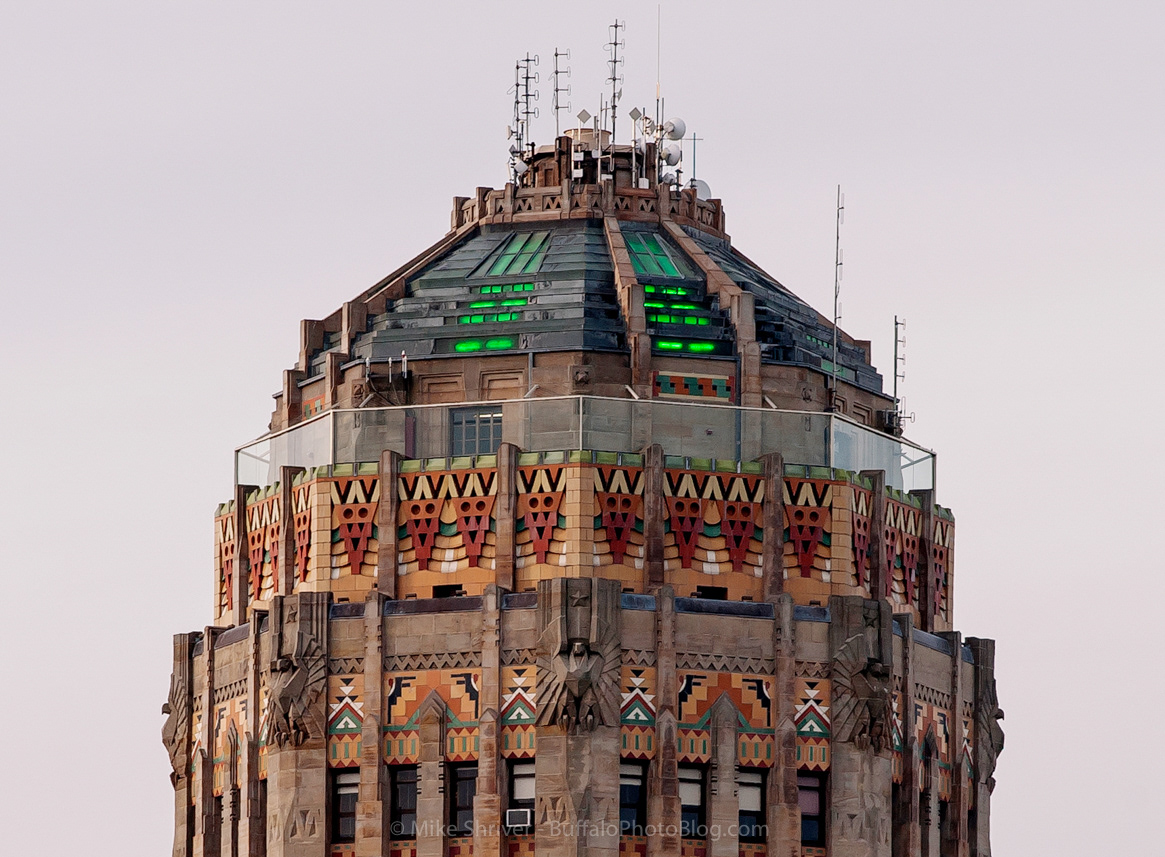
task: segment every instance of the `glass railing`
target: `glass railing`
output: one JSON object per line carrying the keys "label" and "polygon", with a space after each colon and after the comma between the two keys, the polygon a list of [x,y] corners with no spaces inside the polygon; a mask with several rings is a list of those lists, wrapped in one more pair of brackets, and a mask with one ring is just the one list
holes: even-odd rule
{"label": "glass railing", "polygon": [[703,459],[750,461],[776,451],[787,464],[830,467],[852,471],[883,470],[889,486],[905,491],[935,487],[935,454],[903,439],[881,433],[836,414],[702,404],[656,399],[622,399],[582,396],[329,411],[303,423],[245,445],[236,450],[236,483],[265,486],[278,480],[281,466],[312,468],[324,465],[378,461],[383,450],[392,450],[409,459],[447,458],[474,453],[486,421],[493,438],[500,419],[500,438],[530,453],[577,449],[610,452],[638,452],[657,442],[666,455]]}

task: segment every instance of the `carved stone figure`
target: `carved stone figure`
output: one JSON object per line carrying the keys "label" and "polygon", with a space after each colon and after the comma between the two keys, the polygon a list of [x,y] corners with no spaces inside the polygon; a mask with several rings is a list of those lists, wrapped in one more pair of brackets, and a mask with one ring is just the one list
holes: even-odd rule
{"label": "carved stone figure", "polygon": [[323,735],[322,716],[315,711],[315,703],[325,687],[327,674],[327,662],[319,643],[313,636],[301,631],[297,637],[294,653],[289,657],[281,657],[272,665],[270,700],[271,710],[270,733],[280,747],[289,742],[294,746],[299,746],[310,737]]}
{"label": "carved stone figure", "polygon": [[995,680],[991,679],[986,685],[976,707],[976,726],[977,740],[980,750],[978,756],[981,781],[987,784],[989,789],[993,790],[995,783],[993,775],[995,770],[998,756],[1004,748],[1005,736],[1000,723],[1004,718],[1004,711],[999,707]]}
{"label": "carved stone figure", "polygon": [[172,768],[171,779],[175,782],[183,773],[188,763],[184,750],[189,727],[186,701],[187,691],[185,679],[175,673],[172,678],[167,702],[162,705],[162,714],[168,716],[162,727],[162,741],[168,752]]}
{"label": "carved stone figure", "polygon": [[867,647],[864,635],[853,635],[839,648],[832,662],[832,710],[831,727],[834,741],[852,741],[860,749],[873,748],[876,753],[886,748],[889,734],[888,725],[890,710],[889,672],[884,664],[868,658],[866,653]]}
{"label": "carved stone figure", "polygon": [[537,658],[538,708],[536,722],[540,725],[558,724],[570,731],[580,728],[593,729],[596,725],[617,726],[619,722],[621,650],[618,625],[618,582],[608,580],[560,579],[540,583],[539,603],[543,629]]}

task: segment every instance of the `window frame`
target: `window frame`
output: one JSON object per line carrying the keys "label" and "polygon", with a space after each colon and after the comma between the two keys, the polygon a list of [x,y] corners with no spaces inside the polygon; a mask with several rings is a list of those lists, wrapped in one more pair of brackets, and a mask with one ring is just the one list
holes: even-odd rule
{"label": "window frame", "polygon": [[[681,808],[681,838],[694,839],[707,839],[707,770],[705,766],[687,765],[679,765],[677,769],[678,789]],[[684,803],[684,784],[695,785],[698,789],[698,804]],[[695,808],[694,818],[690,818],[689,808]]]}
{"label": "window frame", "polygon": [[485,270],[478,269],[478,276],[495,277],[515,277],[538,272],[544,260],[551,242],[551,230],[546,230],[515,231],[500,245],[498,250],[486,259],[482,266]]}
{"label": "window frame", "polygon": [[[647,822],[647,768],[646,764],[621,759],[619,769],[620,827],[620,836],[643,835]],[[624,788],[638,788],[634,800],[629,800],[630,796]],[[625,817],[625,813],[632,813],[629,824]],[[626,780],[637,780],[637,784]]]}
{"label": "window frame", "polygon": [[[447,772],[448,807],[448,825],[450,835],[456,837],[472,836],[474,819],[473,806],[476,794],[478,771],[478,764],[474,762],[463,764],[449,764]],[[463,784],[468,791],[467,799],[464,799]],[[468,819],[462,820],[466,814]]]}
{"label": "window frame", "polygon": [[[825,847],[826,839],[827,799],[827,774],[800,770],[797,774],[798,796],[798,804],[801,823],[801,844],[816,847]],[[817,799],[817,813],[806,813],[801,809],[802,803],[802,792],[815,794]],[[805,825],[808,820],[817,825],[817,836],[806,837],[806,830]]]}
{"label": "window frame", "polygon": [[[419,765],[392,765],[389,772],[390,802],[390,839],[415,840],[417,836],[417,798],[419,779]],[[401,800],[401,788],[411,791],[411,807]],[[411,828],[409,823],[411,818]]]}
{"label": "window frame", "polygon": [[[738,802],[743,803],[740,799],[746,789],[756,789],[759,796],[759,808],[755,810],[746,810],[741,806],[738,811],[738,837],[740,842],[751,843],[765,843],[767,836],[767,802],[766,798],[767,772],[764,768],[743,768],[738,772],[737,781]],[[746,826],[745,817],[756,818],[751,824]]]}
{"label": "window frame", "polygon": [[[449,427],[450,455],[454,457],[462,457],[496,453],[502,441],[504,418],[502,410],[498,405],[473,407],[451,408]],[[482,446],[482,428],[488,429],[488,443]],[[467,429],[472,426],[472,448],[469,442]]]}
{"label": "window frame", "polygon": [[356,838],[356,812],[359,796],[360,768],[333,768],[331,772],[331,797],[329,838],[330,844],[347,844],[354,843]]}
{"label": "window frame", "polygon": [[633,267],[639,276],[682,279],[688,276],[672,256],[664,239],[657,232],[647,231],[628,230],[623,233],[626,248],[631,259]]}

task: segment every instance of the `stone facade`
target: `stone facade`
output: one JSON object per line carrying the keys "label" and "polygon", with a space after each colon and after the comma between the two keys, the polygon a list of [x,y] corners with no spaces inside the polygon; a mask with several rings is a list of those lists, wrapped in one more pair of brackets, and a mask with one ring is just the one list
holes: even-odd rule
{"label": "stone facade", "polygon": [[[992,641],[962,637],[953,627],[954,518],[927,487],[908,490],[901,471],[865,449],[899,449],[897,434],[877,435],[878,415],[893,407],[868,361],[869,345],[844,336],[848,363],[835,386],[819,358],[781,338],[822,321],[730,247],[721,204],[662,186],[641,190],[616,177],[590,185],[566,179],[573,143],[566,136],[537,156],[524,184],[456,200],[449,235],[323,322],[304,322],[300,363],[286,374],[263,463],[269,485],[241,485],[215,515],[213,626],[177,637],[163,736],[173,769],[176,857],[478,857],[894,855],[986,857],[995,760],[1002,747]],[[577,399],[576,436],[529,406],[577,395],[624,399],[635,421],[596,417]],[[554,272],[493,273],[522,258],[511,236],[543,224]],[[296,458],[313,426],[330,425],[322,463]],[[675,263],[677,273],[644,274],[644,246]],[[447,343],[489,343],[499,352],[465,355]],[[477,311],[489,332],[459,340]],[[681,328],[718,330],[717,338],[693,338]],[[389,359],[403,340],[408,364]]]}

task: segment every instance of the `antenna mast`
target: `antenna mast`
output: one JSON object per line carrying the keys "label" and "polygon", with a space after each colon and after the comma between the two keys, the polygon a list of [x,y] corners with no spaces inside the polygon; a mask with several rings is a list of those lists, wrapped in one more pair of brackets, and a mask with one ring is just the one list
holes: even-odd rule
{"label": "antenna mast", "polygon": [[[560,74],[571,78],[571,71],[569,66],[561,71],[559,67],[559,58],[570,59],[570,49],[560,52],[556,46],[554,54],[553,93],[553,107],[555,118],[555,134],[556,140],[560,135],[559,111],[564,107],[561,103],[560,94],[570,95],[570,85],[559,87]],[[569,101],[564,109],[571,109]]]}
{"label": "antenna mast", "polygon": [[844,219],[844,195],[839,184],[837,190],[836,224],[835,231],[835,277],[833,299],[833,324],[831,378],[832,378],[829,409],[835,410],[837,397],[838,325],[840,318],[840,304],[839,300],[842,275],[843,260],[840,245],[840,227]]}
{"label": "antenna mast", "polygon": [[520,145],[524,149],[528,147],[532,151],[534,145],[530,132],[530,120],[537,117],[539,114],[537,106],[532,107],[530,102],[538,100],[538,91],[531,88],[531,84],[540,82],[538,72],[532,72],[531,68],[539,66],[539,59],[538,55],[531,56],[528,52],[526,57],[517,63],[522,67],[521,82],[523,107],[522,112]]}
{"label": "antenna mast", "polygon": [[618,87],[623,81],[623,77],[619,73],[619,67],[623,62],[623,58],[619,56],[619,49],[625,46],[625,42],[619,40],[620,29],[625,30],[627,24],[617,19],[609,28],[612,32],[611,41],[605,46],[611,50],[611,58],[608,62],[610,73],[608,79],[611,85],[610,113],[611,125],[611,145],[615,143],[617,104],[622,92]]}
{"label": "antenna mast", "polygon": [[695,187],[696,177],[696,147],[697,141],[703,140],[706,138],[698,138],[694,131],[691,136],[692,150],[692,164],[691,177],[689,181],[689,186]]}
{"label": "antenna mast", "polygon": [[914,421],[914,413],[905,413],[904,402],[899,396],[899,381],[905,379],[906,352],[906,319],[894,316],[894,376],[893,380],[894,416],[892,431],[897,434],[902,434],[904,421]]}

